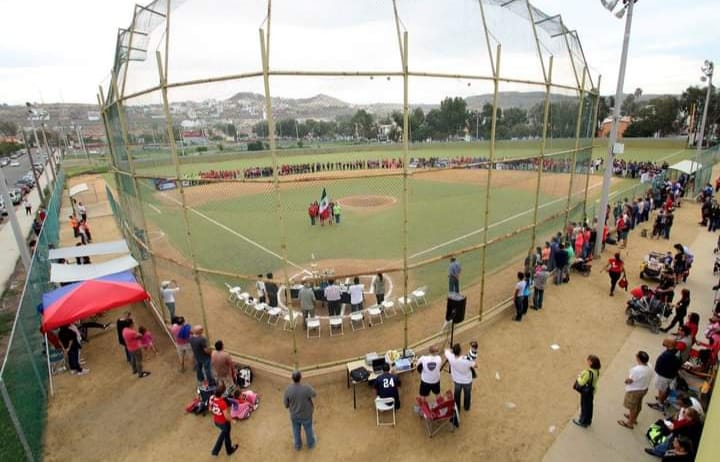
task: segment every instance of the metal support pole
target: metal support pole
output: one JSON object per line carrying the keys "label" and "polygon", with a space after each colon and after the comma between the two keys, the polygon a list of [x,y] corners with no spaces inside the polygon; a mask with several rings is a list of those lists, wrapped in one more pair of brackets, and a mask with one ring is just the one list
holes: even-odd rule
{"label": "metal support pole", "polygon": [[564,223],[564,229],[567,229],[570,217],[571,204],[572,200],[573,192],[572,190],[577,166],[577,158],[579,147],[580,133],[582,125],[582,119],[584,106],[585,88],[585,84],[587,69],[583,68],[580,91],[575,134],[575,144],[572,156],[572,164],[568,189]]}
{"label": "metal support pole", "polygon": [[[591,162],[592,160],[592,152],[596,131],[597,133],[597,122],[599,109],[600,93],[600,88],[602,77],[600,74],[598,77],[598,82],[595,97],[595,102],[593,110],[593,116],[590,128],[590,135],[589,133],[590,140],[589,147],[591,154]],[[586,180],[583,203],[584,217],[587,221],[587,210],[590,174],[590,167],[589,165],[586,174]]]}
{"label": "metal support pole", "polygon": [[485,205],[484,219],[483,242],[481,261],[481,277],[480,298],[479,319],[482,320],[484,306],[486,273],[486,261],[490,212],[491,186],[492,172],[495,167],[496,147],[496,133],[499,84],[501,49],[501,45],[499,43],[496,48],[496,59],[494,69],[494,74],[493,111],[491,124],[490,143],[490,157],[487,174]]}
{"label": "metal support pole", "polygon": [[183,221],[186,231],[186,240],[189,250],[194,281],[198,289],[199,303],[206,335],[210,339],[210,330],[208,325],[202,286],[200,281],[198,268],[196,258],[196,254],[193,242],[188,214],[188,210],[182,178],[177,149],[173,135],[172,120],[169,107],[167,91],[167,77],[163,71],[162,58],[160,52],[156,50],[156,57],[163,102],[163,108],[166,121],[166,126],[168,137],[170,140],[171,156],[175,172],[175,181],[180,193]]}
{"label": "metal support pole", "polygon": [[539,208],[539,204],[540,192],[545,156],[547,137],[547,126],[550,110],[550,100],[553,63],[553,56],[549,56],[549,63],[546,83],[544,103],[543,121],[541,142],[540,149],[535,196],[535,204],[533,214],[533,222],[531,243],[528,254],[532,252],[537,243],[537,228]]}
{"label": "metal support pole", "polygon": [[[259,34],[263,72],[263,77],[265,97],[265,111],[267,116],[268,126],[268,140],[272,157],[273,179],[273,187],[275,195],[275,199],[276,215],[278,218],[280,230],[280,242],[281,254],[283,262],[283,278],[285,289],[285,301],[290,300],[290,283],[287,271],[288,264],[287,253],[287,235],[282,208],[282,199],[280,191],[277,152],[275,129],[275,123],[272,110],[269,75],[269,50],[268,46],[270,38],[270,2],[268,5],[268,27],[267,36],[263,28],[259,29]],[[293,366],[297,369],[299,365],[298,350],[295,325],[292,312],[289,312],[292,328]]]}
{"label": "metal support pole", "polygon": [[46,152],[48,157],[48,161],[50,165],[53,178],[57,178],[55,159],[53,151],[50,148],[45,130],[45,126],[43,122],[41,125],[41,132],[42,134]]}
{"label": "metal support pole", "polygon": [[10,199],[5,176],[3,169],[0,168],[0,193],[4,200],[10,221],[12,229],[20,254],[23,265],[29,274],[31,263],[31,259],[26,242],[21,230],[17,217],[15,207]]}
{"label": "metal support pole", "polygon": [[[404,30],[403,37],[402,59],[403,73],[403,298],[407,303],[408,293],[408,231],[409,201],[408,178],[409,144],[409,85],[408,62],[408,32]],[[408,348],[408,332],[409,310],[404,310],[404,329],[403,352]]]}
{"label": "metal support pole", "polygon": [[28,155],[31,165],[31,167],[37,188],[41,203],[46,204],[43,188],[40,184],[40,178],[34,165],[34,160],[31,151],[32,151],[28,143],[25,133],[24,129],[21,129],[23,139]]}
{"label": "metal support pole", "polygon": [[[30,111],[29,116],[30,119],[33,135],[35,142],[36,147],[39,153],[42,154],[42,149],[34,122],[33,115]],[[43,163],[44,168],[46,176],[47,184],[48,188],[52,190],[52,181],[50,175],[50,171],[47,167],[46,163]],[[30,146],[27,146],[28,152],[30,152]],[[50,159],[48,157],[47,162],[50,162]]]}
{"label": "metal support pole", "polygon": [[628,4],[619,74],[617,83],[613,113],[613,122],[608,144],[608,150],[606,159],[601,199],[597,217],[598,218],[597,229],[597,237],[594,252],[596,257],[600,256],[602,249],[602,243],[603,229],[607,216],[606,215],[609,197],[609,190],[612,177],[614,154],[613,150],[617,137],[618,127],[620,119],[620,109],[622,97],[631,29],[633,12],[635,1],[630,1]]}
{"label": "metal support pole", "polygon": [[16,433],[25,453],[25,457],[28,462],[34,462],[35,460],[19,419],[11,400],[4,381],[0,378],[0,392]]}
{"label": "metal support pole", "polygon": [[702,166],[700,163],[700,155],[702,151],[704,139],[704,135],[706,124],[712,89],[712,81],[714,68],[713,70],[711,66],[708,78],[708,84],[702,118],[700,131],[697,140],[694,164],[693,166],[696,171],[695,174],[695,189],[694,193],[698,192],[698,187],[697,183],[698,177],[697,173]]}

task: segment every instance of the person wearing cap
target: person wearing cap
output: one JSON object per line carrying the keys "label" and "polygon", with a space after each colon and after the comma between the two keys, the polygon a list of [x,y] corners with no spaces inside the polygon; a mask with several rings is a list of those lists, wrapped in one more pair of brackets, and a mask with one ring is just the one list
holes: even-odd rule
{"label": "person wearing cap", "polygon": [[292,374],[292,383],[285,389],[283,400],[284,406],[289,412],[293,432],[294,442],[294,448],[299,451],[302,447],[301,428],[304,428],[307,442],[307,447],[310,449],[314,448],[316,441],[313,429],[312,422],[314,407],[313,399],[316,397],[316,393],[312,386],[307,384],[301,383],[302,375],[300,371],[294,371]]}
{"label": "person wearing cap", "polygon": [[546,265],[544,264],[539,266],[534,275],[534,286],[533,301],[532,308],[536,310],[542,309],[544,297],[545,286],[549,277],[549,273]]}

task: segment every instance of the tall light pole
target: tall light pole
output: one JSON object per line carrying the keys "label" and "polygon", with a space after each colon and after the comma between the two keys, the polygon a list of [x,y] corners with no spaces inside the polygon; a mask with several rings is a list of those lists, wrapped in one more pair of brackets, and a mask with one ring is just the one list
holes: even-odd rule
{"label": "tall light pole", "polygon": [[[28,118],[31,122],[34,140],[39,153],[42,153],[42,146],[39,140],[36,127],[34,122],[37,114],[35,110],[32,107],[31,103],[27,102],[26,106],[28,109]],[[52,181],[47,166],[43,163],[44,170],[45,170],[47,185],[50,190],[52,190]],[[49,152],[47,162],[50,162],[51,168],[54,173],[54,168],[52,166],[52,160]],[[28,147],[28,151],[31,149]],[[40,188],[40,185],[37,186]]]}
{"label": "tall light pole", "polygon": [[699,137],[696,137],[696,146],[695,165],[696,163],[695,170],[701,167],[699,161],[701,152],[703,147],[704,135],[708,110],[711,101],[712,85],[712,81],[714,69],[714,63],[706,59],[701,70],[703,74],[701,78],[702,82],[707,80],[708,84],[703,112]]}
{"label": "tall light pole", "polygon": [[[626,68],[633,13],[633,8],[637,0],[623,0],[623,5],[615,14],[616,17],[621,18],[627,13],[626,18],[623,43],[619,73],[617,84],[612,119],[612,128],[609,136],[608,149],[605,163],[605,167],[600,204],[597,215],[598,222],[597,227],[597,237],[594,252],[597,257],[602,253],[602,238],[605,224],[607,217],[607,210],[609,199],[609,189],[612,178],[614,155],[614,149],[617,139],[618,128],[620,120],[620,112]],[[619,0],[601,0],[603,6],[612,12],[617,4]]]}

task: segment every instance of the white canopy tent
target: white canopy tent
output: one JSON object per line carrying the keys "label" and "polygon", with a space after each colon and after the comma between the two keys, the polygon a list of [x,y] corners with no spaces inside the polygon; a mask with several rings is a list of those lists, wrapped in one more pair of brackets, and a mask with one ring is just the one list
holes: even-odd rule
{"label": "white canopy tent", "polygon": [[701,164],[692,160],[684,160],[670,166],[669,169],[674,170],[690,175],[694,173],[702,168]]}
{"label": "white canopy tent", "polygon": [[72,197],[76,196],[76,195],[89,190],[89,186],[85,183],[81,183],[71,187],[69,190],[69,196]]}
{"label": "white canopy tent", "polygon": [[118,240],[116,241],[104,242],[85,245],[59,248],[60,249],[53,249],[49,251],[49,259],[54,260],[63,258],[68,259],[78,257],[113,254],[126,254],[130,253],[127,244],[125,240]]}
{"label": "white canopy tent", "polygon": [[50,281],[54,283],[61,283],[82,281],[96,278],[132,269],[140,265],[130,254],[122,257],[98,264],[79,265],[63,264],[59,264],[55,263],[51,264]]}

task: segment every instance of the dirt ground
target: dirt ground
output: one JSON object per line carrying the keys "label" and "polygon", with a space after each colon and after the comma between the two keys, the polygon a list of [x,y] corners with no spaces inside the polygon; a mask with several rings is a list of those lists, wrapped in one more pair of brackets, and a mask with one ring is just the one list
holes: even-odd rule
{"label": "dirt ground", "polygon": [[[353,410],[351,389],[346,388],[344,370],[306,379],[317,389],[315,428],[319,438],[316,450],[293,452],[290,424],[280,399],[288,379],[257,370],[252,388],[262,395],[262,405],[250,419],[233,425],[242,460],[364,460],[381,456],[390,460],[437,460],[448,456],[462,460],[540,461],[555,437],[578,409],[577,394],[570,388],[588,353],[595,353],[606,363],[614,357],[632,328],[624,324],[624,294],[609,298],[607,275],[599,272],[599,262],[590,277],[573,276],[569,285],[548,287],[544,309],[540,312],[531,311],[521,324],[512,322],[509,309],[488,323],[455,336],[463,345],[476,338],[480,345],[478,377],[474,384],[472,410],[462,414],[460,429],[428,438],[411,406],[418,387],[417,373],[404,374],[397,428],[373,426],[372,393],[364,386],[357,386],[358,409]],[[173,346],[144,306],[133,307],[136,318],[155,332],[160,355],[145,362],[152,375],[142,380],[132,376],[113,330],[93,334],[82,352],[92,373],[81,378],[64,374],[56,377],[56,395],[49,402],[45,460],[121,461],[186,459],[211,460],[210,449],[217,434],[208,417],[187,416],[183,409],[194,393],[194,373],[179,373]],[[244,315],[228,310],[224,292],[207,289],[208,305],[220,309],[208,319],[212,336],[224,335],[248,340],[277,356],[290,354],[291,343],[283,330],[262,326]],[[310,341],[297,335],[302,363],[313,359],[311,341],[320,350],[331,350],[341,358],[344,351],[378,343],[394,347],[402,342],[403,318],[396,317],[379,326],[354,334],[348,328],[344,336]],[[631,287],[639,283],[634,269],[649,250],[667,250],[676,242],[690,242],[698,230],[696,205],[687,203],[677,213],[671,241],[653,241],[632,233],[629,247],[622,254],[626,258]],[[408,328],[412,339],[436,330],[444,311],[438,304],[414,314]],[[487,306],[511,294],[513,267],[489,277]],[[111,216],[91,220],[97,242],[118,237]],[[478,312],[478,287],[467,287],[470,314]],[[443,390],[451,386],[450,374],[442,374]],[[105,320],[114,321],[121,311],[107,313]],[[65,242],[71,242],[69,226],[63,229]],[[551,350],[550,344],[559,344],[560,350]],[[617,249],[609,246],[606,256]]]}
{"label": "dirt ground", "polygon": [[396,205],[398,201],[395,197],[391,196],[365,195],[353,195],[339,198],[335,201],[344,207],[347,207],[359,212],[372,212],[372,213],[386,209]]}

